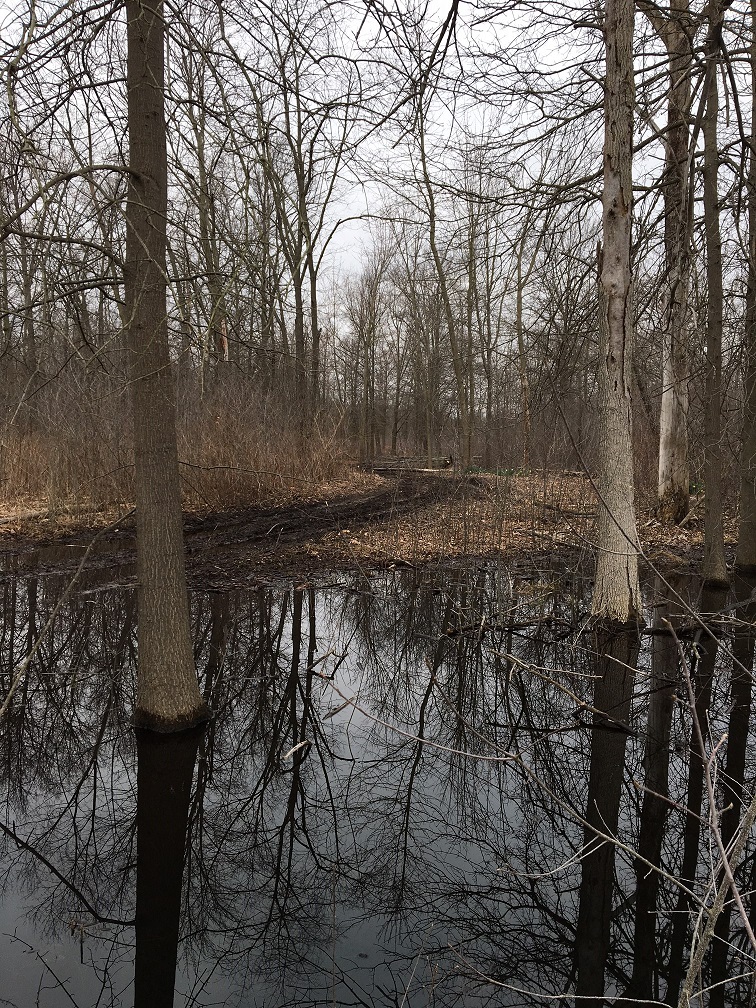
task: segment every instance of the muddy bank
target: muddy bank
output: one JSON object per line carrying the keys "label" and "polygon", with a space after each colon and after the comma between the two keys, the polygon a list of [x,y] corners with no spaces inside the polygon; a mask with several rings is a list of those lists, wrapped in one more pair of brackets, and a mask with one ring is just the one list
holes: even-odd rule
{"label": "muddy bank", "polygon": [[[498,558],[517,565],[576,567],[592,563],[595,538],[595,497],[589,480],[577,473],[478,475],[461,478],[446,473],[400,474],[355,479],[355,485],[312,498],[186,517],[185,524],[188,570],[191,583],[207,587],[235,587],[282,578],[299,578],[322,571],[407,566],[456,566]],[[14,528],[5,525],[0,542],[0,555],[7,573],[67,574],[76,569],[95,534],[99,536],[86,561],[87,583],[128,583],[133,581],[133,512],[118,520],[112,515],[66,516],[63,522],[54,519],[20,521]],[[699,563],[702,534],[695,512],[683,529],[662,526],[649,514],[639,516],[641,543],[647,559],[668,569],[691,570]],[[732,542],[734,522],[726,528]]]}

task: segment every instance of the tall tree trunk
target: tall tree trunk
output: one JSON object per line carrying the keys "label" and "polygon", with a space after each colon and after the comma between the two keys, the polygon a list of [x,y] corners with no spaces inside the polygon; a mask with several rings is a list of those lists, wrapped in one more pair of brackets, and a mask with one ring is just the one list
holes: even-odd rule
{"label": "tall tree trunk", "polygon": [[709,8],[706,74],[706,102],[703,123],[704,153],[704,213],[706,252],[707,307],[706,365],[706,396],[704,448],[705,494],[706,507],[704,557],[702,575],[706,584],[726,586],[729,582],[725,560],[722,505],[721,392],[723,307],[722,256],[718,194],[718,163],[719,157],[717,133],[718,105],[718,57],[721,49],[722,11],[720,4],[713,0]]}
{"label": "tall tree trunk", "polygon": [[428,217],[428,240],[435,269],[443,316],[448,338],[455,383],[460,464],[464,471],[470,464],[473,437],[471,407],[466,370],[473,365],[464,352],[468,345],[461,346],[459,329],[451,301],[446,264],[439,249],[437,239],[438,222],[435,196],[427,159],[425,140],[425,120],[422,112],[419,118],[420,142],[420,156]]}
{"label": "tall tree trunk", "polygon": [[736,563],[739,570],[750,576],[756,575],[756,3],[751,3],[751,45],[750,52],[752,96],[751,105],[751,135],[747,195],[749,244],[748,253],[744,353],[745,358],[743,427],[742,436],[739,524]]}
{"label": "tall tree trunk", "polygon": [[516,260],[517,270],[516,315],[516,329],[521,392],[522,409],[523,465],[526,471],[530,468],[531,443],[530,389],[524,337],[523,308],[523,290],[524,282],[522,266],[522,261],[524,250],[525,236],[523,235],[518,247]]}
{"label": "tall tree trunk", "polygon": [[309,385],[309,401],[308,405],[310,418],[314,417],[319,406],[321,371],[321,336],[317,287],[317,270],[315,258],[310,239],[308,234],[307,257],[307,267],[309,283],[310,304],[311,342],[311,355]]}
{"label": "tall tree trunk", "polygon": [[597,484],[599,493],[598,552],[593,599],[593,613],[611,621],[626,623],[638,617],[641,609],[637,556],[638,552],[634,502],[632,422],[632,365],[633,319],[631,255],[633,110],[634,106],[633,48],[634,0],[606,0],[604,32],[606,57],[604,112],[603,254],[599,258],[599,326],[600,350],[598,362],[601,442]]}
{"label": "tall tree trunk", "polygon": [[144,7],[138,0],[127,0],[128,41],[127,72],[129,143],[131,172],[126,213],[127,245],[124,272],[134,433],[135,489],[137,512],[138,632],[139,650],[138,691],[135,722],[160,731],[175,731],[207,719],[208,710],[199,690],[193,658],[186,579],[175,420],[175,388],[169,354],[166,266],[167,170],[164,104],[164,26],[162,1]]}
{"label": "tall tree trunk", "polygon": [[690,262],[689,147],[689,122],[691,98],[691,48],[687,18],[689,6],[688,0],[674,0],[669,21],[660,21],[657,7],[649,11],[650,22],[665,43],[669,64],[669,85],[667,107],[667,127],[663,183],[666,291],[665,296],[665,322],[663,335],[658,486],[659,515],[661,520],[679,523],[689,511],[688,400],[688,299]]}

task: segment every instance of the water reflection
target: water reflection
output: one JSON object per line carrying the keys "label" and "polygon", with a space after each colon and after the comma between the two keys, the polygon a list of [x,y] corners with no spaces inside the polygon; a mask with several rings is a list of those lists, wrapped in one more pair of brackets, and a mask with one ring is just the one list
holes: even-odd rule
{"label": "water reflection", "polygon": [[137,830],[138,844],[136,894],[134,994],[134,1008],[173,1008],[180,925],[181,898],[192,782],[200,739],[205,729],[196,729],[173,736],[165,736],[137,729]]}
{"label": "water reflection", "polygon": [[[597,635],[588,622],[589,586],[579,578],[484,569],[422,580],[403,574],[348,579],[330,587],[193,594],[194,637],[203,693],[217,714],[207,730],[178,741],[135,736],[128,723],[135,676],[133,601],[128,589],[82,590],[59,610],[11,706],[0,735],[0,773],[7,811],[0,845],[6,998],[12,1004],[70,1005],[481,1006],[556,1003],[610,1004],[615,997],[676,1005],[687,976],[694,925],[720,876],[705,774],[713,778],[723,843],[730,845],[754,786],[750,714],[754,607],[750,585],[740,585],[737,597],[707,596],[690,609],[695,586],[658,580],[648,587],[649,622],[643,633]],[[19,661],[55,607],[65,580],[15,576],[2,581],[2,686],[7,690]],[[727,904],[693,990],[715,985],[705,1004],[749,1005],[751,961],[741,917]],[[737,875],[749,914],[756,875],[753,847],[749,845]],[[689,670],[704,749],[695,740],[684,670]]]}

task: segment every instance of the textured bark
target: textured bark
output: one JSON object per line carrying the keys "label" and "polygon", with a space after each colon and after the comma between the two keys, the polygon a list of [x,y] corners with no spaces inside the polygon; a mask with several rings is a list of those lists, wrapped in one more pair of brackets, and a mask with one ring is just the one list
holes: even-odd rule
{"label": "textured bark", "polygon": [[666,46],[669,64],[665,166],[663,179],[665,250],[665,312],[662,355],[663,378],[661,399],[658,486],[659,516],[661,520],[679,523],[689,511],[688,395],[689,373],[688,357],[689,315],[687,303],[689,286],[690,256],[690,213],[688,180],[690,171],[689,126],[691,99],[691,68],[692,58],[688,17],[689,0],[674,0],[669,19],[661,20],[657,15],[658,8],[649,10],[649,19]]}
{"label": "textured bark", "polygon": [[129,137],[131,175],[126,212],[127,244],[124,273],[134,434],[137,545],[139,666],[136,723],[161,731],[173,731],[204,721],[209,714],[199,690],[193,658],[184,559],[182,516],[175,427],[175,385],[170,362],[166,294],[166,226],[167,204],[166,131],[164,111],[164,26],[161,2],[145,7],[135,0],[127,0],[128,52],[127,72]]}
{"label": "textured bark", "polygon": [[756,576],[756,5],[751,4],[751,20],[752,24],[750,58],[752,91],[751,112],[751,143],[747,194],[749,243],[747,273],[744,353],[745,358],[743,430],[742,434],[739,526],[736,565],[739,570],[751,576]]}
{"label": "textured bark", "polygon": [[597,481],[600,498],[598,516],[598,552],[593,599],[593,613],[610,621],[625,623],[639,617],[641,606],[637,559],[638,553],[634,503],[632,424],[632,351],[633,337],[631,247],[632,189],[632,149],[634,88],[632,47],[634,20],[633,0],[607,0],[604,31],[606,55],[603,214],[604,249],[599,264],[599,428],[603,433],[599,455]]}
{"label": "textured bark", "polygon": [[722,12],[719,3],[713,2],[709,7],[709,28],[707,42],[706,85],[706,103],[703,121],[704,153],[704,216],[706,249],[707,313],[706,368],[706,398],[704,444],[705,497],[706,504],[704,557],[702,576],[706,584],[726,586],[729,582],[724,552],[721,474],[722,470],[721,427],[723,300],[722,257],[718,194],[718,166],[719,158],[717,134],[718,104],[718,59],[721,48]]}

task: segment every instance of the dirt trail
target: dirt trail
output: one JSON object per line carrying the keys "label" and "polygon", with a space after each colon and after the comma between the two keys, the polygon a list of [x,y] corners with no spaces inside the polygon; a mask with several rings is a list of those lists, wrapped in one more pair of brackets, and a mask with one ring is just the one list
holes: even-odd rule
{"label": "dirt trail", "polygon": [[[304,574],[316,568],[353,566],[354,557],[338,541],[339,535],[382,523],[397,521],[444,501],[460,490],[460,483],[449,475],[401,474],[381,480],[376,489],[342,494],[334,497],[273,506],[252,506],[199,516],[188,515],[185,520],[185,537],[189,578],[206,584],[220,578],[225,583],[245,580],[256,571],[258,576]],[[6,574],[69,574],[75,570],[96,532],[92,529],[73,528],[50,535],[10,534],[0,546],[0,554]],[[89,584],[95,571],[119,584],[133,581],[134,529],[133,515],[100,536],[86,563]]]}
{"label": "dirt trail", "polygon": [[[465,566],[492,558],[505,558],[509,565],[576,567],[594,562],[596,498],[589,479],[577,472],[482,474],[460,478],[446,472],[398,473],[377,476],[355,473],[353,483],[324,489],[304,500],[285,499],[281,503],[241,507],[204,515],[187,515],[185,523],[188,574],[192,586],[218,589],[250,586],[346,569],[368,570],[396,566]],[[5,527],[0,538],[0,576],[54,574],[71,575],[98,530],[108,520],[103,514],[85,519],[78,514],[61,522],[22,523],[15,532]],[[637,516],[644,557],[668,569],[695,570],[700,560],[702,534],[699,508],[684,528],[660,525],[649,511]],[[101,533],[86,563],[86,586],[134,583],[134,530],[132,517]],[[730,551],[736,531],[731,515],[726,520],[726,538]]]}

